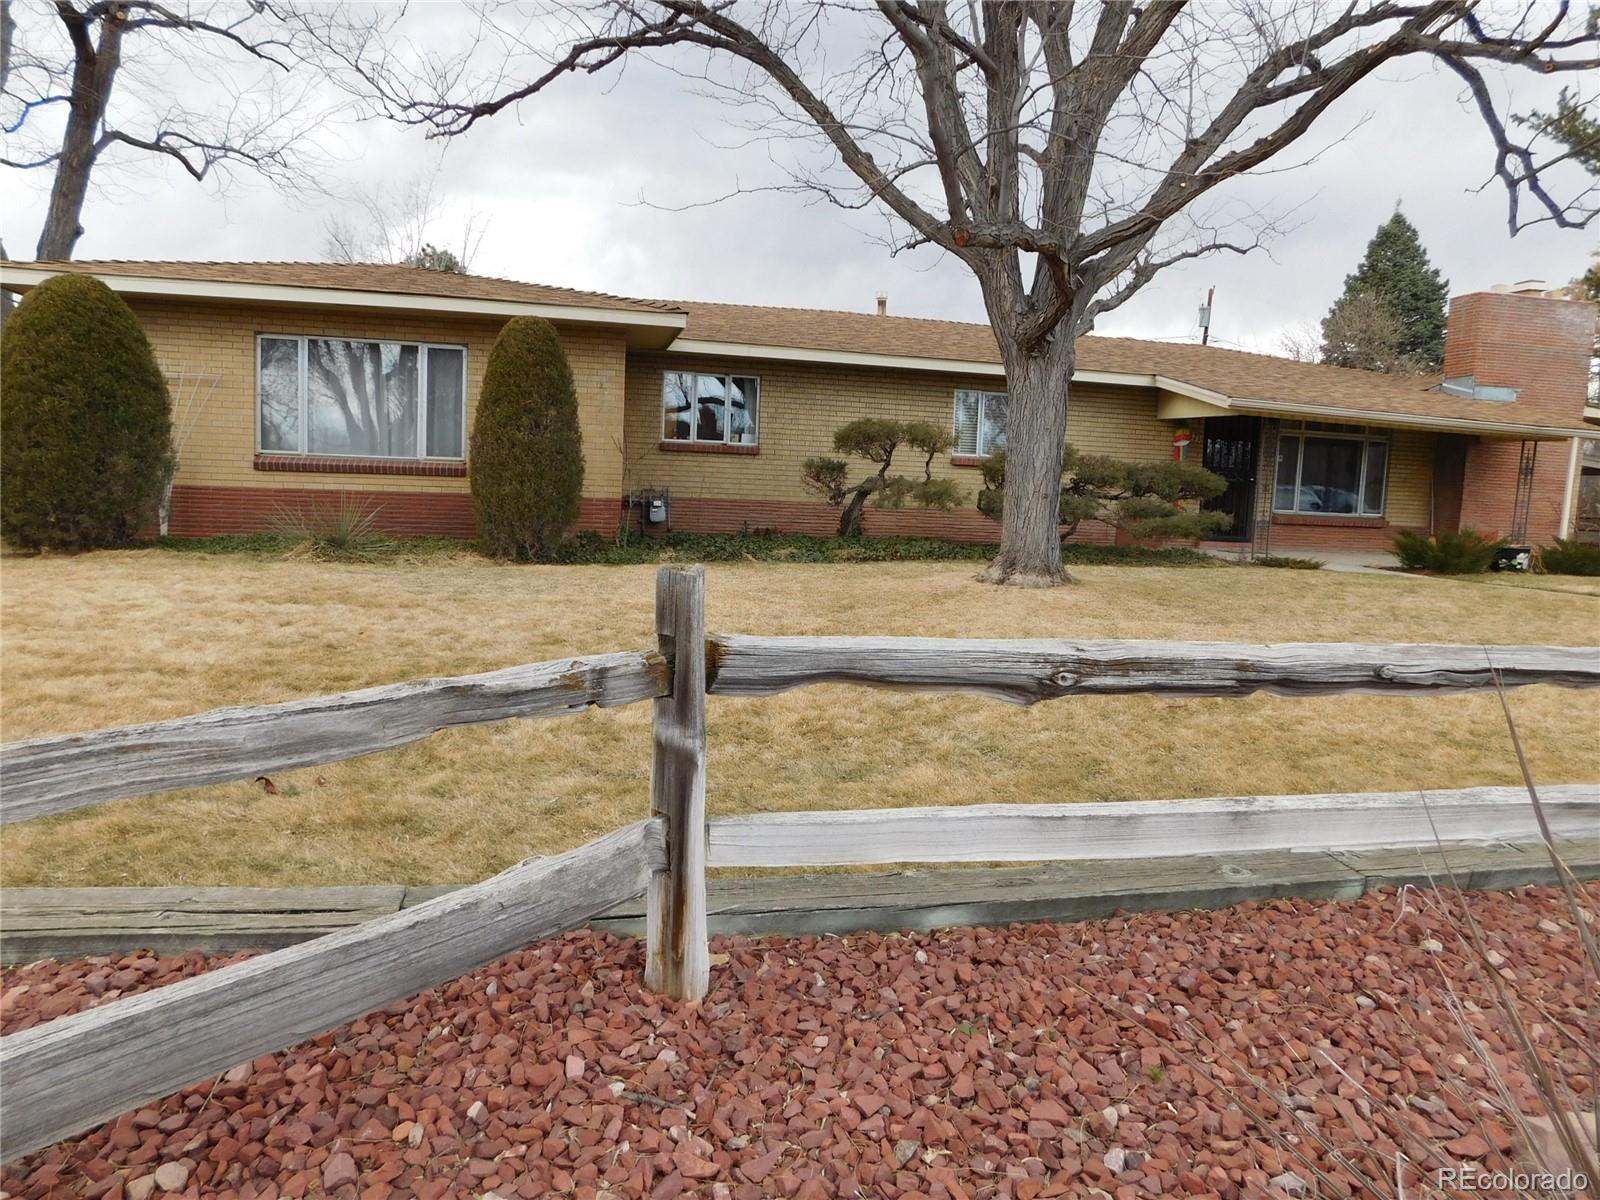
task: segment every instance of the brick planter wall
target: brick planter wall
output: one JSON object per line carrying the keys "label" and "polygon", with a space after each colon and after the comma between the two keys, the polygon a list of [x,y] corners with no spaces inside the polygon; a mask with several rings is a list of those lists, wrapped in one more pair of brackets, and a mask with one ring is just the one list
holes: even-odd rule
{"label": "brick planter wall", "polygon": [[[214,487],[178,484],[173,490],[170,534],[197,537],[256,533],[270,530],[281,512],[307,510],[314,512],[336,511],[345,500],[375,512],[376,528],[395,536],[433,535],[466,538],[475,536],[475,524],[470,493],[379,491],[355,489]],[[578,528],[613,537],[618,525],[620,498],[584,497]]]}

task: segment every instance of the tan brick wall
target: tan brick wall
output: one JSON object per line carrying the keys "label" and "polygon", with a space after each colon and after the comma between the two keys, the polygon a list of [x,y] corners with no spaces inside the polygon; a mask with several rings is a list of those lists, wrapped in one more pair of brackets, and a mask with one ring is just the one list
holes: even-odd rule
{"label": "tan brick wall", "polygon": [[1384,516],[1390,525],[1412,528],[1427,528],[1430,522],[1433,473],[1433,435],[1424,431],[1394,430],[1391,437],[1387,487]]}
{"label": "tan brick wall", "polygon": [[[1003,392],[1005,385],[999,378],[766,361],[751,363],[671,354],[631,355],[627,370],[625,481],[628,487],[668,487],[678,499],[816,502],[801,482],[801,466],[807,457],[830,454],[833,432],[848,421],[866,416],[924,420],[948,427],[953,422],[954,394],[959,387]],[[751,455],[659,449],[662,420],[662,378],[665,371],[697,371],[754,375],[760,379],[759,453]],[[1170,457],[1172,425],[1155,419],[1155,391],[1084,385],[1073,389],[1069,405],[1068,439],[1082,451],[1152,461]],[[968,507],[982,482],[977,468],[953,465],[947,453],[934,461],[935,476],[956,479],[968,492]],[[911,475],[922,468],[916,454],[903,452],[895,467]],[[851,464],[866,472],[864,459]]]}
{"label": "tan brick wall", "polygon": [[[256,439],[255,352],[256,334],[273,333],[440,342],[467,346],[467,419],[470,432],[489,349],[504,323],[502,319],[394,313],[360,313],[336,309],[190,302],[133,298],[131,302],[173,387],[174,421],[181,431],[190,398],[198,409],[192,432],[182,446],[176,483],[179,487],[281,489],[297,493],[311,488],[382,492],[466,494],[466,478],[262,471],[253,468]],[[621,332],[562,329],[560,334],[575,376],[586,463],[584,494],[589,497],[617,497],[622,490],[621,428],[626,347]]]}
{"label": "tan brick wall", "polygon": [[[833,431],[852,418],[875,415],[950,424],[957,388],[1003,389],[997,378],[766,361],[744,362],[657,353],[627,356],[621,332],[562,329],[577,386],[586,457],[585,495],[592,500],[612,498],[633,487],[669,487],[680,502],[675,527],[737,528],[741,524],[831,529],[833,511],[804,489],[799,472],[805,457],[829,453]],[[204,400],[180,454],[179,496],[206,497],[207,516],[195,515],[194,527],[213,525],[226,488],[249,490],[240,513],[254,512],[273,489],[295,497],[320,490],[394,494],[406,515],[431,494],[447,501],[452,527],[462,522],[466,477],[259,470],[255,468],[255,335],[275,333],[433,341],[467,346],[469,431],[490,346],[504,322],[498,319],[143,299],[131,301],[174,385],[175,420],[182,426],[188,402]],[[660,450],[661,382],[665,370],[699,370],[755,374],[762,380],[759,452],[748,456]],[[1172,423],[1156,420],[1154,391],[1084,385],[1074,388],[1069,406],[1068,439],[1083,451],[1158,462],[1170,456]],[[1385,525],[1427,529],[1431,515],[1433,435],[1397,429],[1392,438]],[[961,513],[869,513],[869,529],[989,537],[993,529],[970,508],[980,473],[943,455],[935,464],[936,475],[956,479],[969,494]],[[1508,450],[1514,467],[1515,445],[1485,443],[1471,465],[1464,522],[1493,527],[1507,523],[1514,484],[1504,460]],[[1547,538],[1559,511],[1559,490],[1552,479],[1558,454],[1544,447],[1531,530],[1536,541]],[[1336,531],[1297,529],[1291,537],[1337,541]],[[587,505],[585,525],[605,525],[600,507]],[[902,465],[908,473],[920,466],[910,454]],[[1105,530],[1085,530],[1099,541]],[[1383,530],[1363,536],[1387,539]]]}

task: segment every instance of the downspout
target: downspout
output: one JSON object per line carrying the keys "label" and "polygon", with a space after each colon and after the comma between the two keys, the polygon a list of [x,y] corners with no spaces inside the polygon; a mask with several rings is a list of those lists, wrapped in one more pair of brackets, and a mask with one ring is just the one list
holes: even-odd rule
{"label": "downspout", "polygon": [[1571,537],[1576,498],[1581,472],[1581,438],[1575,436],[1570,439],[1568,466],[1557,536],[1564,539]]}

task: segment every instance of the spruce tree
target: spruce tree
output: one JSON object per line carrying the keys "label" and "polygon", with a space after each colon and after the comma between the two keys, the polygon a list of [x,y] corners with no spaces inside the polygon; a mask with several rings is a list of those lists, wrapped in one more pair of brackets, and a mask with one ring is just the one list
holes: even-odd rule
{"label": "spruce tree", "polygon": [[1396,348],[1401,369],[1436,371],[1443,365],[1448,283],[1431,264],[1414,226],[1398,211],[1377,229],[1356,272],[1346,277],[1344,291],[1324,321],[1323,362],[1339,366],[1368,366],[1372,357],[1352,349],[1347,340],[1332,335],[1340,326],[1341,309],[1363,296],[1373,296],[1389,310],[1401,328]]}

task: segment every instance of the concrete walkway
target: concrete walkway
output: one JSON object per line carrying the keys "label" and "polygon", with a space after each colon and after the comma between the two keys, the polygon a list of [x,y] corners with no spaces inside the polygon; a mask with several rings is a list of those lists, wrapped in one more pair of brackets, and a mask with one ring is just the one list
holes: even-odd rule
{"label": "concrete walkway", "polygon": [[[1325,570],[1346,573],[1381,574],[1399,574],[1392,569],[1398,567],[1398,559],[1392,552],[1381,550],[1366,551],[1346,550],[1285,550],[1280,552],[1286,557],[1321,559]],[[1206,549],[1205,552],[1225,561],[1237,563],[1248,563],[1248,557],[1233,549]]]}

